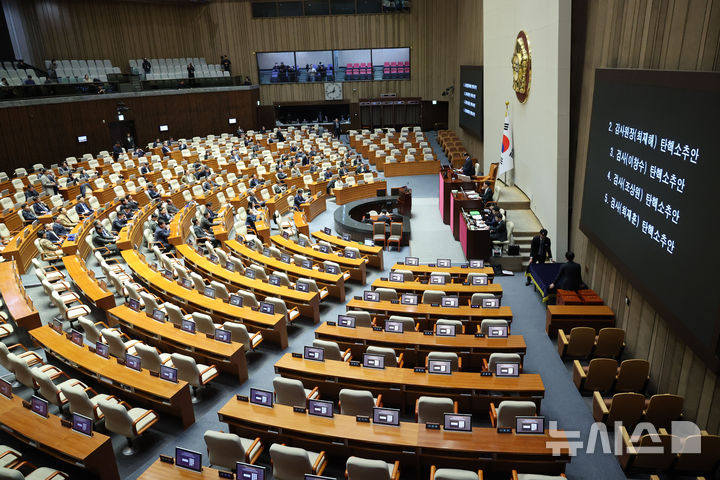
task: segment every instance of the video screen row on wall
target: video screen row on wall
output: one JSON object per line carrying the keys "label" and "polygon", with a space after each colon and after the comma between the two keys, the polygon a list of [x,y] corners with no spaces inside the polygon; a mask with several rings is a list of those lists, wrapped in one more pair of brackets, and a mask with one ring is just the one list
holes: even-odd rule
{"label": "video screen row on wall", "polygon": [[397,48],[334,50],[267,52],[256,53],[260,84],[363,81],[372,81],[406,79],[410,79],[410,48]]}

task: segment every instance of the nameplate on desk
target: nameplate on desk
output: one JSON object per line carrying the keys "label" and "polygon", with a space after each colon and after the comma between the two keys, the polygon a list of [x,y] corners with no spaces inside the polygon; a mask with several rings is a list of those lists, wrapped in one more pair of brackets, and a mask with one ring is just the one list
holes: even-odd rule
{"label": "nameplate on desk", "polygon": [[215,338],[213,334],[207,334],[206,332],[206,338],[210,339],[214,339]]}
{"label": "nameplate on desk", "polygon": [[431,305],[430,303],[431,307],[437,307],[441,306],[437,303],[431,303]]}
{"label": "nameplate on desk", "polygon": [[354,299],[357,300],[361,300],[364,298],[361,296],[354,296]]}
{"label": "nameplate on desk", "polygon": [[380,280],[383,281],[388,281],[388,277],[381,277]]}
{"label": "nameplate on desk", "polygon": [[303,358],[303,355],[301,353],[293,352],[292,353],[292,358]]}
{"label": "nameplate on desk", "polygon": [[465,269],[469,268],[469,265],[461,265],[460,268]]}
{"label": "nameplate on desk", "polygon": [[440,430],[440,424],[436,423],[426,423],[425,425],[427,430]]}
{"label": "nameplate on desk", "polygon": [[234,478],[234,474],[231,472],[218,471],[218,477],[221,478],[232,479]]}
{"label": "nameplate on desk", "polygon": [[436,267],[436,264],[432,263],[427,265],[430,267]]}
{"label": "nameplate on desk", "polygon": [[70,241],[75,241],[76,237],[76,234],[70,234],[67,236],[67,240]]}
{"label": "nameplate on desk", "polygon": [[297,413],[301,413],[305,414],[306,413],[306,409],[304,407],[300,407],[294,406],[293,409],[294,412]]}
{"label": "nameplate on desk", "polygon": [[125,359],[117,358],[116,359],[117,363],[120,365],[125,365]]}
{"label": "nameplate on desk", "polygon": [[349,363],[350,366],[357,367],[361,366],[361,362],[359,361],[351,360]]}
{"label": "nameplate on desk", "polygon": [[428,336],[433,336],[434,334],[435,333],[431,330],[424,330],[423,333],[423,335]]}
{"label": "nameplate on desk", "polygon": [[462,285],[470,285],[470,283],[468,282],[463,282]]}
{"label": "nameplate on desk", "polygon": [[383,331],[383,328],[379,326],[373,326],[373,331]]}
{"label": "nameplate on desk", "polygon": [[328,321],[326,322],[328,326],[337,326],[337,322],[333,321]]}
{"label": "nameplate on desk", "polygon": [[368,416],[358,415],[356,417],[356,422],[363,423],[370,423],[370,419]]}
{"label": "nameplate on desk", "polygon": [[91,346],[88,347],[88,348],[91,353],[96,353],[96,348]]}
{"label": "nameplate on desk", "polygon": [[174,328],[179,329],[181,328],[181,325],[179,325],[174,323],[172,324]]}
{"label": "nameplate on desk", "polygon": [[174,457],[165,455],[160,455],[159,458],[161,462],[171,464],[171,465],[174,464]]}
{"label": "nameplate on desk", "polygon": [[478,338],[485,338],[485,334],[483,333],[475,333],[475,337]]}
{"label": "nameplate on desk", "polygon": [[424,367],[414,367],[414,372],[417,373],[425,373],[426,371]]}
{"label": "nameplate on desk", "polygon": [[481,376],[486,377],[492,377],[493,375],[493,373],[488,371],[483,371],[482,373],[481,371]]}
{"label": "nameplate on desk", "polygon": [[475,305],[471,305],[471,308],[481,308],[481,305],[473,304]]}
{"label": "nameplate on desk", "polygon": [[512,428],[504,427],[501,427],[497,428],[497,433],[502,434],[511,434],[512,432]]}
{"label": "nameplate on desk", "polygon": [[405,265],[405,262],[397,262],[398,265]]}
{"label": "nameplate on desk", "polygon": [[71,421],[63,419],[60,419],[61,426],[68,428],[70,428],[74,425],[73,424]]}
{"label": "nameplate on desk", "polygon": [[159,372],[157,372],[150,370],[150,376],[153,377],[159,377]]}
{"label": "nameplate on desk", "polygon": [[249,402],[249,397],[247,396],[238,394],[237,396],[236,394],[236,399],[239,401],[245,402]]}
{"label": "nameplate on desk", "polygon": [[428,280],[420,280],[420,283],[423,284],[428,284]]}
{"label": "nameplate on desk", "polygon": [[393,304],[398,304],[401,302],[398,300],[390,300],[390,303]]}
{"label": "nameplate on desk", "polygon": [[30,409],[31,407],[31,402],[24,400],[22,402],[22,406],[27,409]]}

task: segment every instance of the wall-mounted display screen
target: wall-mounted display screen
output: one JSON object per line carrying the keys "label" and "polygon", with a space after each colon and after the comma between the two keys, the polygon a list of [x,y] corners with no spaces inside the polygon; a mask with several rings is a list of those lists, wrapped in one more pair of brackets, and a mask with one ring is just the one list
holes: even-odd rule
{"label": "wall-mounted display screen", "polygon": [[460,80],[458,101],[459,123],[461,127],[477,137],[483,138],[483,66],[460,66]]}

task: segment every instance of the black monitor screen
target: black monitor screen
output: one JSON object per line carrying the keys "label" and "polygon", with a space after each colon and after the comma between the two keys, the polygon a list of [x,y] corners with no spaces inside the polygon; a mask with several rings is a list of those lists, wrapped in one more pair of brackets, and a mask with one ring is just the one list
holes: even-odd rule
{"label": "black monitor screen", "polygon": [[268,279],[270,284],[274,286],[279,286],[280,284],[280,277],[276,275],[270,275]]}
{"label": "black monitor screen", "polygon": [[445,276],[439,275],[431,275],[429,280],[430,284],[439,285],[443,285],[447,282]]}
{"label": "black monitor screen", "polygon": [[515,377],[519,376],[519,363],[502,363],[500,362],[496,364],[496,376],[501,377]]}
{"label": "black monitor screen", "polygon": [[92,436],[93,432],[93,420],[81,414],[73,413],[72,416],[72,430],[83,434],[88,436]]}
{"label": "black monitor screen", "polygon": [[245,275],[247,278],[254,279],[256,278],[256,271],[251,268],[247,268],[245,271]]}
{"label": "black monitor screen", "polygon": [[83,346],[84,342],[83,341],[83,335],[82,333],[78,331],[73,329],[71,332],[71,341],[77,345],[79,346]]}
{"label": "black monitor screen", "polygon": [[330,252],[330,248],[328,246],[324,245],[319,245],[319,251],[326,254]]}
{"label": "black monitor screen", "polygon": [[394,282],[404,282],[404,275],[401,273],[391,272],[389,275],[389,281]]}
{"label": "black monitor screen", "polygon": [[483,137],[483,66],[470,66],[460,65],[460,74],[459,121],[461,127],[479,138]]}
{"label": "black monitor screen", "polygon": [[215,340],[217,340],[224,343],[230,343],[231,341],[231,333],[230,331],[219,328],[215,330]]}
{"label": "black monitor screen", "polygon": [[140,308],[140,304],[138,300],[133,298],[129,298],[127,301],[129,308],[137,312]]}
{"label": "black monitor screen", "polygon": [[241,307],[243,306],[242,297],[240,296],[235,294],[231,294],[229,297],[229,303],[234,306]]}
{"label": "black monitor screen", "polygon": [[152,318],[160,322],[164,322],[165,318],[165,312],[162,310],[158,309],[154,309],[153,311]]}
{"label": "black monitor screen", "polygon": [[12,385],[4,379],[0,379],[0,394],[1,394],[7,398],[10,399],[12,398]]}
{"label": "black monitor screen", "polygon": [[488,338],[504,338],[508,336],[508,326],[489,326],[487,332]]}
{"label": "black monitor screen", "polygon": [[390,408],[374,407],[373,410],[373,423],[378,424],[384,425],[399,426],[399,410]]}
{"label": "black monitor screen", "polygon": [[325,268],[326,273],[334,275],[340,273],[339,268],[338,266],[334,265],[326,265]]}
{"label": "black monitor screen", "polygon": [[[699,247],[699,231],[703,238],[716,238],[720,233],[720,223],[705,216],[708,201],[717,191],[716,179],[720,177],[720,137],[717,133],[714,120],[720,100],[720,73],[668,71],[609,70],[597,69],[596,74],[580,224],[580,228],[654,308],[691,346],[696,353],[715,368],[720,367],[720,295],[697,295],[708,285],[713,284],[718,261],[703,254]],[[682,281],[668,281],[673,272],[682,272]]]}
{"label": "black monitor screen", "polygon": [[500,306],[500,299],[496,297],[494,298],[483,298],[482,301],[482,308],[499,308]]}
{"label": "black monitor screen", "polygon": [[171,367],[164,365],[160,365],[160,378],[170,382],[177,383],[177,368]]}
{"label": "black monitor screen", "polygon": [[319,361],[324,361],[324,348],[319,347],[305,346],[304,351],[303,358],[310,360]]}
{"label": "black monitor screen", "polygon": [[474,268],[472,269],[479,268],[484,268],[484,260],[470,260],[469,264],[469,268]]}
{"label": "black monitor screen", "polygon": [[475,286],[488,285],[488,277],[486,276],[473,276],[472,279],[472,285]]}
{"label": "black monitor screen", "polygon": [[31,399],[31,411],[43,417],[48,418],[48,402],[40,397],[33,395]]}
{"label": "black monitor screen", "polygon": [[334,413],[333,410],[333,401],[316,400],[310,399],[308,402],[308,414],[310,415],[321,416],[325,417],[332,418]]}
{"label": "black monitor screen", "polygon": [[457,431],[470,432],[472,429],[472,418],[470,414],[458,414],[444,413],[444,429],[451,431]]}
{"label": "black monitor screen", "polygon": [[301,292],[308,293],[309,291],[309,286],[308,284],[304,282],[298,281],[296,284],[296,290]]}
{"label": "black monitor screen", "polygon": [[346,258],[351,259],[356,259],[357,257],[357,255],[355,251],[348,249],[347,248],[344,252]]}
{"label": "black monitor screen", "polygon": [[377,302],[380,300],[379,295],[379,293],[370,291],[364,291],[363,294],[363,300],[368,301]]}
{"label": "black monitor screen", "polygon": [[327,235],[331,235],[331,229],[328,227],[324,227],[323,230],[323,232]]}
{"label": "black monitor screen", "polygon": [[95,346],[96,350],[96,354],[104,358],[109,358],[109,347],[108,345],[98,341]]}
{"label": "black monitor screen", "polygon": [[250,403],[269,407],[273,407],[273,392],[259,389],[251,388],[249,397]]}
{"label": "black monitor screen", "polygon": [[[307,259],[303,259],[301,263],[302,268],[308,269],[312,269],[312,261],[311,261]],[[330,273],[329,270],[328,273]]]}
{"label": "black monitor screen", "polygon": [[229,261],[225,263],[225,268],[231,272],[234,272],[235,270],[235,264],[230,261]]}
{"label": "black monitor screen", "polygon": [[236,476],[237,480],[265,480],[265,467],[254,465],[249,464],[241,462],[237,462],[237,472]]}
{"label": "black monitor screen", "polygon": [[206,286],[204,290],[204,295],[212,299],[216,298],[215,297],[215,289],[212,287],[208,287]]}
{"label": "black monitor screen", "polygon": [[260,310],[261,312],[266,314],[273,315],[275,312],[275,305],[271,303],[264,302],[260,302]]}
{"label": "black monitor screen", "polygon": [[290,256],[287,254],[281,254],[280,261],[281,259],[281,262],[289,264],[291,260]]}
{"label": "black monitor screen", "polygon": [[355,328],[355,318],[351,316],[343,315],[338,315],[338,325],[341,326],[349,328]]}
{"label": "black monitor screen", "polygon": [[351,241],[351,235],[347,233],[343,233],[342,235],[342,239],[345,241]]}
{"label": "black monitor screen", "polygon": [[544,417],[540,416],[516,416],[516,434],[544,434]]}
{"label": "black monitor screen", "polygon": [[142,371],[141,365],[141,361],[140,357],[126,353],[126,359],[125,357],[126,365],[127,367],[134,370],[138,371]]}
{"label": "black monitor screen", "polygon": [[200,453],[176,447],[175,462],[177,466],[185,468],[190,470],[199,472],[202,471],[202,454]]}
{"label": "black monitor screen", "polygon": [[187,319],[182,319],[181,325],[181,329],[189,333],[195,333],[195,330],[196,326],[194,321]]}
{"label": "black monitor screen", "polygon": [[449,259],[442,259],[438,258],[437,261],[437,267],[442,268],[450,268],[451,266],[451,260]]}

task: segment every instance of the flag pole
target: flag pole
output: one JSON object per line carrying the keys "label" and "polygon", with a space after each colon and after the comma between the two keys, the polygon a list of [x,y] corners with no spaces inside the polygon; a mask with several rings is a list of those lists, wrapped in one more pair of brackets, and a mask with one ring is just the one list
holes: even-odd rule
{"label": "flag pole", "polygon": [[[507,187],[507,171],[505,171],[504,174],[503,182]],[[507,118],[509,105],[509,100],[505,102],[506,107],[506,111],[505,114]]]}

